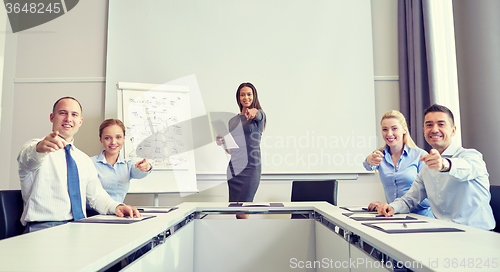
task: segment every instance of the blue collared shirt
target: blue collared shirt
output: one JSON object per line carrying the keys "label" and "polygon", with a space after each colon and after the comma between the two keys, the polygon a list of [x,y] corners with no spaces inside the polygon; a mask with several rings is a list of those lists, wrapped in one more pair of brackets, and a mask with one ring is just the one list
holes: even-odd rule
{"label": "blue collared shirt", "polygon": [[148,172],[143,172],[135,168],[135,163],[131,160],[125,161],[119,155],[117,163],[113,166],[106,161],[103,151],[100,155],[91,157],[97,170],[99,178],[105,191],[116,201],[123,202],[124,199],[130,187],[130,179],[141,179],[147,176],[152,171],[152,167]]}
{"label": "blue collared shirt", "polygon": [[[409,190],[417,175],[426,163],[420,161],[420,156],[428,153],[420,148],[409,148],[406,144],[404,146],[403,152],[397,163],[397,167],[395,167],[389,151],[389,145],[382,152],[384,156],[379,166],[373,166],[364,161],[363,165],[367,170],[372,171],[376,169],[379,171],[379,176],[384,188],[387,203],[391,203],[397,198],[401,197]],[[426,199],[410,211],[412,212],[430,217],[434,217],[430,208],[429,201]]]}
{"label": "blue collared shirt", "polygon": [[490,185],[489,180],[489,175],[481,153],[474,149],[465,149],[453,143],[441,154],[442,157],[450,159],[451,167],[449,172],[441,172],[436,170],[430,169],[425,165],[408,192],[402,197],[397,199],[390,205],[394,208],[396,213],[406,213],[419,203],[423,199],[427,197],[436,218],[474,227],[482,229],[490,230],[495,227],[495,222],[491,208],[489,204],[491,196],[489,190]]}

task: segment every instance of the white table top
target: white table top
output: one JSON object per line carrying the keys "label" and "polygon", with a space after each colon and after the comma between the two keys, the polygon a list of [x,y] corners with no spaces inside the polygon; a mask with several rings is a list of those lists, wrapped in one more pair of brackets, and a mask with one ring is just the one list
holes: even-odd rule
{"label": "white table top", "polygon": [[[173,226],[195,211],[211,210],[228,211],[247,210],[251,211],[300,209],[317,211],[333,223],[360,236],[370,244],[387,253],[392,257],[402,261],[421,261],[423,265],[422,271],[500,271],[500,234],[412,214],[412,216],[428,221],[436,222],[444,226],[466,230],[462,232],[415,233],[407,234],[390,234],[362,225],[362,222],[351,219],[343,215],[346,211],[325,202],[302,202],[284,203],[284,208],[240,207],[228,207],[228,203],[184,203],[179,205],[177,209],[169,213],[154,213],[157,217],[130,224],[70,223],[40,231],[6,239],[0,241],[0,271],[96,271],[136,249],[155,236]],[[490,267],[483,267],[488,258]],[[497,267],[493,267],[495,261]]]}
{"label": "white table top", "polygon": [[[430,218],[412,213],[411,216],[423,221],[435,223],[447,228],[454,228],[464,230],[466,232],[439,232],[415,233],[389,234],[364,225],[368,221],[356,221],[340,214],[345,213],[345,211],[336,207],[330,207],[325,209],[319,208],[321,211],[326,212],[326,217],[332,216],[337,220],[343,221],[347,230],[352,232],[361,237],[370,244],[388,254],[392,257],[400,261],[421,261],[423,266],[419,271],[500,271],[500,234],[490,231],[483,230],[455,223]],[[489,267],[484,266],[488,260]]]}

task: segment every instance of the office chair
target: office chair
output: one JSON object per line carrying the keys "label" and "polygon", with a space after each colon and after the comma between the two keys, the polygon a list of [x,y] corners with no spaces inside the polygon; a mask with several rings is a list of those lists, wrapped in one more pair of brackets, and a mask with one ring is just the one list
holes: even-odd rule
{"label": "office chair", "polygon": [[491,195],[490,205],[493,211],[494,218],[496,222],[496,226],[494,229],[495,232],[500,233],[500,186],[495,185],[491,185],[490,187],[490,191]]}
{"label": "office chair", "polygon": [[[302,180],[298,181],[292,181],[291,202],[302,202],[321,201],[325,201],[333,205],[337,205],[337,198],[338,184],[337,180]],[[297,216],[292,214],[292,218],[303,218],[301,215]]]}
{"label": "office chair", "polygon": [[2,190],[0,193],[0,240],[22,234],[24,230],[24,226],[21,224],[20,219],[22,215],[23,211],[23,201],[22,197],[21,190]]}

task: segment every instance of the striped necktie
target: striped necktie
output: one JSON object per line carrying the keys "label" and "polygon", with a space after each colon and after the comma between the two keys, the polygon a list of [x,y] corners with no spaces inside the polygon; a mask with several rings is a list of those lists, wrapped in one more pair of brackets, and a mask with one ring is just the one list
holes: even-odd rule
{"label": "striped necktie", "polygon": [[64,149],[65,149],[66,158],[67,166],[68,190],[70,198],[71,205],[73,216],[75,221],[79,220],[85,217],[83,213],[82,206],[80,191],[78,170],[75,162],[70,153],[71,145],[67,144]]}

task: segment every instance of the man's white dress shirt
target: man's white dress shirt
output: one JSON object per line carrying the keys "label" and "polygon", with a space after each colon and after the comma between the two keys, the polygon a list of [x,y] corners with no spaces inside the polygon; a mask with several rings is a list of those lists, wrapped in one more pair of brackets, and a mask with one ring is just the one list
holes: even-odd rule
{"label": "man's white dress shirt", "polygon": [[[18,157],[20,182],[24,204],[24,208],[21,221],[24,226],[28,222],[59,221],[72,220],[71,204],[68,191],[66,157],[64,148],[54,152],[44,153],[38,153],[35,146],[43,139],[33,139],[24,144]],[[82,205],[82,209],[85,215],[87,200],[91,208],[92,207],[102,214],[114,214],[117,206],[122,203],[113,200],[102,187],[92,160],[84,153],[74,146],[72,141],[70,152],[78,167]]]}

